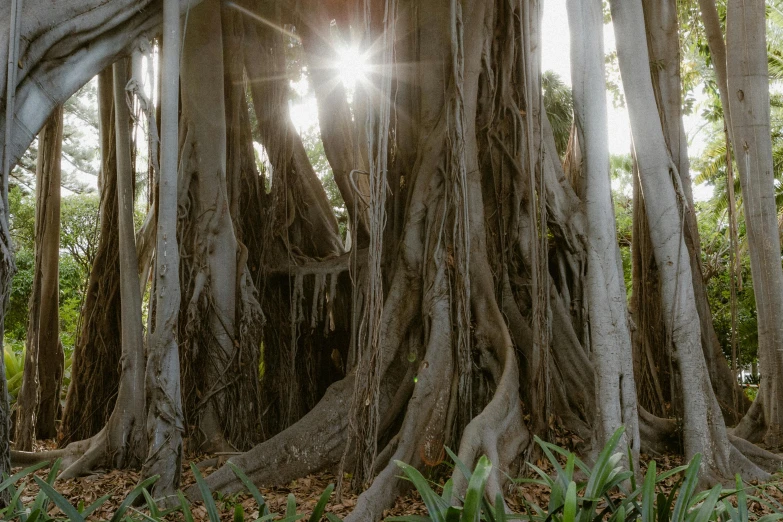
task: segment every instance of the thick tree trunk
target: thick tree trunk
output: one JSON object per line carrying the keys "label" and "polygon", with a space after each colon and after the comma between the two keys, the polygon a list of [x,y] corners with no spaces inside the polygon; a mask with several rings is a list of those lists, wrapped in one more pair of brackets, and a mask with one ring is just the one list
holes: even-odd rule
{"label": "thick tree trunk", "polygon": [[707,298],[707,289],[704,281],[701,260],[701,249],[692,194],[692,189],[687,151],[687,137],[683,125],[678,26],[676,1],[671,0],[657,0],[643,2],[650,60],[655,66],[650,68],[662,126],[668,149],[681,180],[681,185],[686,196],[687,210],[684,215],[686,224],[685,240],[690,256],[694,290],[699,314],[703,349],[713,389],[723,412],[727,423],[736,424],[747,409],[749,402],[741,391],[733,376],[722,350],[712,322],[712,316]]}
{"label": "thick tree trunk", "polygon": [[145,422],[146,408],[144,384],[144,349],[142,337],[141,298],[138,280],[138,267],[134,233],[133,204],[134,197],[132,160],[130,135],[131,125],[130,111],[127,104],[125,87],[128,82],[129,61],[121,61],[113,66],[114,99],[120,101],[115,108],[115,129],[117,186],[118,216],[121,311],[123,319],[121,333],[122,357],[116,404],[104,428],[89,439],[71,443],[63,450],[38,454],[43,458],[62,457],[64,469],[59,478],[66,479],[93,472],[97,468],[110,467],[114,468],[137,467],[142,463],[146,452]]}
{"label": "thick tree trunk", "polygon": [[39,135],[38,161],[36,171],[35,267],[33,285],[29,306],[27,340],[23,383],[17,402],[17,427],[15,441],[16,449],[30,451],[36,438],[53,438],[56,434],[56,421],[60,407],[59,401],[64,361],[59,336],[59,255],[60,233],[60,166],[62,151],[63,123],[63,111],[61,105],[55,111]]}
{"label": "thick tree trunk", "polygon": [[633,167],[633,218],[632,241],[632,294],[630,308],[635,326],[633,334],[636,380],[640,407],[659,417],[682,416],[681,405],[681,387],[670,344],[667,338],[662,306],[660,272],[656,263],[646,213],[645,204],[637,164],[634,158]]}
{"label": "thick tree trunk", "polygon": [[646,42],[636,37],[645,30],[641,0],[613,0],[610,5],[618,46],[618,57],[631,123],[650,231],[656,262],[661,272],[661,291],[665,323],[673,348],[683,381],[684,442],[686,458],[702,453],[702,477],[707,481],[723,481],[737,471],[749,478],[766,477],[766,473],[747,460],[730,443],[717,401],[711,387],[702,349],[700,331],[693,328],[699,319],[685,234],[687,202],[676,167],[670,157],[658,115],[648,63],[649,57]]}
{"label": "thick tree trunk", "polygon": [[[4,332],[5,316],[9,304],[11,280],[15,271],[9,227],[10,211],[8,201],[8,188],[10,172],[13,164],[10,157],[11,141],[13,134],[13,114],[15,106],[16,82],[15,77],[21,21],[20,1],[9,2],[8,24],[9,45],[0,45],[0,56],[6,51],[7,74],[6,78],[0,78],[0,91],[4,88],[2,84],[4,79],[5,87],[4,97],[5,105],[4,117],[0,121],[5,121],[3,145],[1,178],[0,195],[0,331]],[[10,444],[11,416],[4,360],[0,360],[0,474],[6,476],[11,474]],[[6,507],[11,498],[10,491],[7,487],[0,495],[0,506]],[[0,336],[0,350],[4,356],[3,336]]]}
{"label": "thick tree trunk", "polygon": [[98,77],[98,93],[101,133],[101,169],[99,177],[100,205],[100,230],[99,241],[81,312],[81,329],[74,348],[72,364],[72,379],[68,390],[59,437],[61,446],[93,436],[103,428],[114,408],[120,375],[121,337],[121,306],[119,264],[119,254],[116,139],[113,88],[113,77],[111,68],[107,68]]}
{"label": "thick tree trunk", "polygon": [[180,208],[186,209],[180,217],[180,252],[183,293],[179,331],[186,419],[192,448],[204,451],[233,451],[250,448],[258,440],[256,427],[260,424],[258,365],[259,343],[255,334],[260,324],[260,313],[239,244],[234,233],[226,171],[227,160],[222,27],[218,0],[207,0],[190,12],[182,62],[182,122],[183,143],[179,184]]}
{"label": "thick tree trunk", "polygon": [[783,449],[783,270],[781,266],[781,248],[777,225],[777,213],[770,132],[770,112],[766,36],[765,2],[758,0],[730,0],[727,8],[728,86],[735,155],[739,168],[758,322],[759,355],[762,374],[760,393],[762,399],[765,428],[763,440],[768,447],[775,450]]}
{"label": "thick tree trunk", "polygon": [[594,423],[594,451],[602,448],[620,426],[625,426],[625,442],[632,451],[634,466],[637,462],[640,443],[636,393],[633,368],[633,355],[626,302],[625,288],[617,244],[616,229],[609,171],[608,133],[602,29],[603,24],[600,0],[569,0],[568,5],[571,37],[574,114],[583,161],[583,195],[588,226],[587,245],[588,254],[587,287],[591,347],[596,377],[596,398],[598,417]]}
{"label": "thick tree trunk", "polygon": [[153,486],[152,494],[156,498],[173,496],[180,485],[184,420],[181,404],[180,372],[179,353],[176,334],[180,304],[179,263],[179,250],[177,246],[177,214],[179,74],[180,48],[180,20],[177,0],[164,0],[162,57],[160,65],[162,72],[161,119],[161,168],[157,190],[158,198],[154,291],[155,307],[155,327],[149,338],[145,381],[147,400],[147,435],[148,453],[142,469],[142,477],[160,476]]}
{"label": "thick tree trunk", "polygon": [[140,465],[146,452],[145,422],[146,406],[144,384],[144,374],[145,370],[141,296],[138,278],[139,271],[135,241],[134,208],[134,167],[131,161],[131,149],[130,136],[131,120],[129,108],[126,102],[126,85],[128,81],[127,61],[120,61],[113,66],[115,100],[119,100],[116,106],[117,182],[119,209],[119,243],[121,314],[123,318],[121,331],[122,359],[121,381],[119,387],[117,402],[120,407],[116,407],[108,423],[108,431],[114,439],[109,444],[109,452],[117,466]]}

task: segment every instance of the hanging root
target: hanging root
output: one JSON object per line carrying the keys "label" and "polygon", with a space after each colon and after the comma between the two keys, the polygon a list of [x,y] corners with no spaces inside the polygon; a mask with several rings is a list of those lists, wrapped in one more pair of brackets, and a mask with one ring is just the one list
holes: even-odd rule
{"label": "hanging root", "polygon": [[[255,484],[279,485],[314,472],[337,466],[350,442],[348,428],[349,411],[352,401],[356,377],[350,375],[330,386],[319,403],[296,423],[245,453],[228,460],[243,470]],[[389,355],[383,357],[382,366],[390,377],[382,383],[380,411],[389,412],[392,403],[405,404],[395,396],[404,373],[391,363],[400,361],[395,355],[406,337],[411,323],[420,311],[418,301],[420,293],[419,282],[415,276],[416,272],[408,267],[397,271],[389,290],[386,305],[398,313],[384,315],[384,347]],[[230,494],[242,490],[242,485],[228,466],[223,466],[205,479],[211,490]],[[185,491],[188,498],[197,499],[201,496],[197,487],[192,487]],[[353,464],[351,457],[346,464]],[[348,456],[353,455],[349,447]]]}

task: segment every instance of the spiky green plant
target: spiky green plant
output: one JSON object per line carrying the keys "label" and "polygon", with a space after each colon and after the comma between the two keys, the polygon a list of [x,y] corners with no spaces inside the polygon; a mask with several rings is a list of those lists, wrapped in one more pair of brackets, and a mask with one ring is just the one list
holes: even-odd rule
{"label": "spiky green plant", "polygon": [[[718,485],[707,491],[698,491],[698,474],[701,458],[698,454],[687,464],[658,474],[655,461],[649,462],[642,484],[637,484],[634,471],[625,467],[626,456],[617,447],[623,431],[621,427],[609,440],[591,467],[569,451],[535,438],[555,472],[552,476],[533,464],[528,464],[539,478],[516,480],[517,484],[536,484],[549,490],[549,503],[545,506],[525,502],[525,513],[510,513],[501,495],[489,500],[485,495],[485,486],[492,464],[483,456],[471,473],[453,453],[449,453],[456,467],[469,478],[467,490],[464,497],[457,496],[449,479],[439,496],[420,472],[404,463],[398,462],[407,479],[411,481],[423,499],[428,515],[395,517],[386,520],[404,522],[458,522],[524,520],[536,522],[772,522],[783,519],[783,506],[764,491],[764,486],[747,488],[737,475],[735,489],[725,489]],[[747,507],[750,499],[765,506],[772,513],[762,516],[753,515]],[[679,477],[673,488],[664,487],[665,482],[675,476]],[[748,496],[748,488],[758,492],[762,496]]]}

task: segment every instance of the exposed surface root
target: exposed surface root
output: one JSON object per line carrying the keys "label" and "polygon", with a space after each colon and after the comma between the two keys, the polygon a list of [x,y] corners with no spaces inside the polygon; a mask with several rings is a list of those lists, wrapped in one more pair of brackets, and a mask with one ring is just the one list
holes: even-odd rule
{"label": "exposed surface root", "polygon": [[[503,490],[502,472],[515,461],[530,441],[530,435],[523,421],[519,391],[519,373],[513,346],[494,297],[489,291],[489,271],[482,261],[474,264],[472,269],[473,297],[472,307],[476,323],[475,334],[483,361],[495,360],[487,367],[495,370],[493,377],[497,385],[494,395],[484,410],[469,423],[463,434],[458,455],[468,468],[472,469],[477,459],[482,453],[487,455],[494,466],[487,485],[487,494],[492,498]],[[459,471],[455,471],[454,482],[458,492],[467,486],[466,479]]]}
{"label": "exposed surface root", "polygon": [[759,394],[737,426],[731,431],[732,435],[746,440],[752,443],[757,443],[761,441],[766,429],[766,421],[764,415],[763,400],[763,395]]}
{"label": "exposed surface root", "polygon": [[641,451],[647,454],[655,456],[671,453],[681,453],[681,446],[680,437],[677,424],[674,420],[658,417],[650,413],[642,407],[639,407],[638,411],[641,442]]}
{"label": "exposed surface root", "polygon": [[[243,454],[228,460],[244,471],[254,483],[270,486],[284,484],[292,480],[336,465],[341,458],[346,440],[347,428],[347,415],[353,389],[353,377],[349,376],[331,386],[319,404],[315,408],[296,423],[287,429]],[[223,466],[205,479],[212,491],[220,491],[226,493],[234,493],[242,490],[242,484],[228,466]],[[191,487],[185,491],[188,498],[197,499],[200,495],[196,487]]]}
{"label": "exposed surface root", "polygon": [[734,448],[757,466],[768,473],[774,473],[783,469],[783,456],[766,450],[739,437],[729,434],[729,440]]}

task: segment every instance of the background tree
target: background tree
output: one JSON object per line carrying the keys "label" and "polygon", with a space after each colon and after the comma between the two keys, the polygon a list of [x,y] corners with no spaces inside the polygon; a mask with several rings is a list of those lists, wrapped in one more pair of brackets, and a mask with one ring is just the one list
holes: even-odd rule
{"label": "background tree", "polygon": [[31,450],[36,437],[51,438],[57,433],[55,424],[60,408],[59,396],[64,364],[63,353],[59,335],[59,265],[60,229],[60,166],[62,145],[63,117],[62,107],[58,107],[54,112],[39,136],[39,151],[36,178],[35,261],[32,291],[30,298],[24,378],[16,407],[17,415],[15,445],[18,450]]}
{"label": "background tree", "polygon": [[67,394],[59,437],[61,446],[93,436],[105,425],[114,406],[119,378],[121,315],[121,305],[119,289],[119,253],[116,144],[112,69],[106,69],[98,76],[98,98],[100,105],[101,132],[100,136],[102,161],[99,181],[100,203],[100,234],[86,290],[80,323],[80,332],[73,350],[72,379]]}
{"label": "background tree", "polygon": [[727,58],[729,102],[734,150],[740,170],[740,181],[743,188],[743,207],[747,232],[758,318],[759,353],[765,378],[761,385],[761,403],[763,407],[763,431],[763,441],[771,448],[780,448],[783,444],[783,409],[780,399],[783,395],[783,274],[773,178],[772,148],[770,135],[769,82],[765,33],[766,29],[765,2],[733,0],[727,4]]}
{"label": "background tree", "polygon": [[[502,491],[503,478],[529,451],[532,432],[547,437],[553,429],[564,429],[584,439],[601,437],[620,415],[615,392],[622,384],[624,421],[634,418],[631,384],[616,224],[609,199],[609,159],[603,143],[600,102],[576,87],[576,128],[562,151],[569,109],[550,123],[541,72],[539,3],[457,0],[445,4],[399,1],[220,3],[208,0],[190,7],[183,52],[178,52],[181,2],[166,1],[161,102],[161,165],[158,184],[150,187],[152,211],[141,237],[142,267],[155,265],[150,297],[146,384],[148,450],[143,475],[162,474],[154,495],[170,496],[178,485],[184,431],[195,448],[253,448],[232,458],[256,482],[274,485],[328,467],[350,472],[354,488],[364,488],[352,520],[378,519],[404,486],[392,461],[399,458],[420,467],[439,463],[450,445],[468,466],[483,452],[497,465],[487,487],[490,496]],[[656,262],[661,331],[680,376],[685,453],[704,452],[703,480],[721,480],[731,468],[758,478],[781,459],[728,434],[713,385],[734,389],[709,368],[720,368],[722,356],[699,327],[706,319],[691,229],[681,135],[681,75],[673,65],[654,79],[648,65],[662,42],[666,63],[678,62],[661,27],[672,28],[671,11],[649,11],[637,0],[613,4],[619,63],[633,127],[638,204],[643,197],[650,256]],[[42,28],[56,13],[61,24],[80,28],[64,43],[47,28],[22,41],[29,58],[19,69],[19,105],[9,112],[24,133],[7,133],[14,162],[33,139],[25,129],[40,129],[50,101],[60,103],[90,77],[132,50],[128,46],[160,21],[160,5],[144,1],[52,6],[45,13],[35,0],[29,12]],[[291,119],[291,76],[302,77],[304,66],[318,102],[322,144],[352,226],[349,252],[313,161]],[[349,33],[371,64],[350,99],[337,88],[332,45]],[[638,409],[641,448],[671,447],[678,422]],[[591,58],[583,76],[601,90],[600,53],[593,33],[601,28],[596,4],[571,4],[591,7],[588,30],[579,37]],[[231,469],[224,466],[207,478],[211,486],[228,493],[242,486]],[[71,456],[111,454],[96,436],[62,450]],[[127,335],[141,306],[122,298],[111,310],[134,308]],[[152,110],[147,110],[151,164],[155,153]],[[639,282],[650,273],[648,264],[639,263]],[[132,279],[124,269],[123,288]],[[105,234],[119,234],[116,223]]]}

